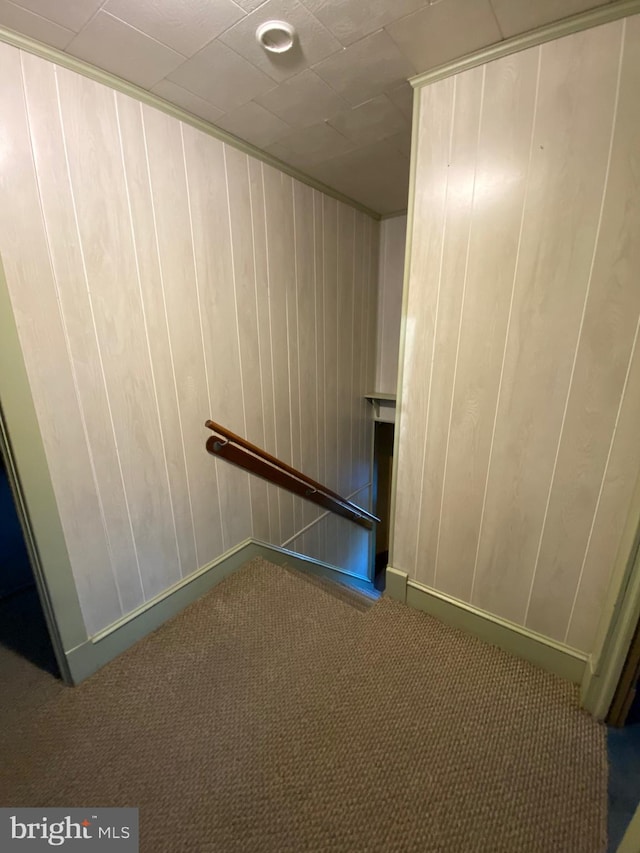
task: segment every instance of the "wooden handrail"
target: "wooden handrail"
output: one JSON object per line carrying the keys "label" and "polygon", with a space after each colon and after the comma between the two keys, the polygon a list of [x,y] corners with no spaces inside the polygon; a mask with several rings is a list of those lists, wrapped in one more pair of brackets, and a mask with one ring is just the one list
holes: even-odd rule
{"label": "wooden handrail", "polygon": [[205,426],[237,445],[249,451],[253,454],[283,470],[317,490],[322,492],[349,507],[355,512],[373,522],[378,523],[380,519],[332,490],[274,456],[228,429],[211,420],[207,420]]}
{"label": "wooden handrail", "polygon": [[208,419],[205,426],[219,435],[212,435],[206,442],[206,450],[213,455],[220,456],[230,462],[322,507],[342,516],[370,530],[374,522],[380,522],[376,516],[309,477],[224,427]]}

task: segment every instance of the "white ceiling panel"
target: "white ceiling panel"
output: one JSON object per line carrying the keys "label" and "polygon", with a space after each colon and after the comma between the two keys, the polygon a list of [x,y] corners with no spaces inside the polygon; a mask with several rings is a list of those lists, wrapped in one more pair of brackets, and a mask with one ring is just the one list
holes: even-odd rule
{"label": "white ceiling panel", "polygon": [[260,148],[265,148],[282,138],[291,132],[291,127],[256,102],[251,101],[229,113],[217,121],[218,126],[232,134]]}
{"label": "white ceiling panel", "polygon": [[488,0],[444,0],[387,26],[387,30],[403,53],[408,57],[419,72],[439,65],[484,46],[502,40],[497,21]]}
{"label": "white ceiling panel", "polygon": [[161,97],[197,116],[213,123],[215,123],[224,115],[223,111],[219,109],[207,101],[165,78],[152,87],[151,91]]}
{"label": "white ceiling panel", "polygon": [[400,133],[388,138],[387,142],[397,149],[401,154],[409,160],[411,153],[411,129],[409,128]]}
{"label": "white ceiling panel", "polygon": [[314,71],[351,104],[357,105],[395,87],[415,73],[414,68],[385,30],[380,30],[314,66]]}
{"label": "white ceiling panel", "polygon": [[184,57],[169,48],[105,12],[99,11],[96,15],[68,46],[67,51],[72,55],[91,62],[95,65],[145,88],[149,88],[158,82],[184,61]]}
{"label": "white ceiling panel", "polygon": [[600,5],[605,5],[609,0],[536,0],[535,4],[528,0],[490,0],[502,33],[505,38],[536,28],[554,21],[561,17],[567,17],[587,10]]}
{"label": "white ceiling panel", "polygon": [[104,0],[17,0],[17,4],[62,26],[75,32],[79,32],[92,16],[101,6]]}
{"label": "white ceiling panel", "polygon": [[216,39],[200,51],[169,75],[170,80],[205,99],[226,112],[230,111],[274,87],[273,80],[221,42]]}
{"label": "white ceiling panel", "polygon": [[64,49],[75,36],[75,32],[57,24],[7,0],[0,0],[0,26],[10,29],[60,49]]}
{"label": "white ceiling panel", "polygon": [[406,130],[408,126],[407,120],[399,109],[383,94],[353,109],[340,112],[327,123],[358,145],[367,145]]}
{"label": "white ceiling panel", "polygon": [[[220,37],[222,41],[278,82],[285,80],[341,49],[341,45],[331,33],[296,0],[268,0],[264,5],[232,27]],[[295,28],[297,36],[291,51],[280,54],[269,53],[257,43],[255,36],[258,25],[271,20],[278,20],[287,22]]]}
{"label": "white ceiling panel", "polygon": [[387,139],[369,146],[356,150],[316,165],[309,165],[308,170],[313,176],[353,198],[383,214],[396,212],[406,209],[408,192],[409,162]]}
{"label": "white ceiling panel", "polygon": [[412,118],[413,110],[413,97],[414,91],[411,85],[407,82],[389,91],[388,96],[390,99],[401,111],[410,123]]}
{"label": "white ceiling panel", "polygon": [[250,12],[254,10],[264,3],[264,0],[234,0],[244,11]]}
{"label": "white ceiling panel", "polygon": [[347,108],[346,102],[342,100],[332,88],[322,80],[310,69],[280,84],[276,89],[256,98],[257,102],[291,126],[307,126],[324,120]]}
{"label": "white ceiling panel", "polygon": [[190,57],[209,42],[237,21],[245,16],[245,12],[231,0],[147,0],[107,0],[104,9],[122,20],[186,56]]}
{"label": "white ceiling panel", "polygon": [[356,147],[354,143],[347,139],[326,123],[319,124],[293,131],[283,139],[268,148],[269,150],[281,159],[287,160],[292,158],[309,165],[353,151]]}
{"label": "white ceiling panel", "polygon": [[302,0],[306,6],[344,45],[348,45],[374,32],[389,23],[427,5],[428,0],[369,0]]}

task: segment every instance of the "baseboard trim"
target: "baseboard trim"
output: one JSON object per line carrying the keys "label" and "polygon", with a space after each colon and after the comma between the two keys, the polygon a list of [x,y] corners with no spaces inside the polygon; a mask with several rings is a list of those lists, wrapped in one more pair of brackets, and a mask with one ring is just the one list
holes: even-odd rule
{"label": "baseboard trim", "polygon": [[407,595],[408,574],[389,566],[387,566],[385,576],[385,591],[387,595],[395,600],[406,603]]}
{"label": "baseboard trim", "polygon": [[91,638],[67,652],[66,656],[73,684],[77,685],[184,609],[250,560],[260,556],[275,563],[313,571],[318,576],[345,583],[373,597],[376,593],[371,582],[343,570],[250,537],[193,574],[182,580]]}
{"label": "baseboard trim", "polygon": [[[563,678],[577,684],[581,684],[588,661],[588,655],[489,613],[427,587],[409,578],[405,573],[389,567],[387,571],[387,582],[390,586],[389,594],[413,608],[428,613],[446,624],[464,631]],[[405,589],[404,599],[401,594],[403,584]]]}
{"label": "baseboard trim", "polygon": [[596,673],[594,666],[594,660],[591,654],[585,668],[583,680],[581,686],[581,706],[592,715],[598,719],[604,720],[607,714],[611,701],[603,698],[602,681],[601,676]]}

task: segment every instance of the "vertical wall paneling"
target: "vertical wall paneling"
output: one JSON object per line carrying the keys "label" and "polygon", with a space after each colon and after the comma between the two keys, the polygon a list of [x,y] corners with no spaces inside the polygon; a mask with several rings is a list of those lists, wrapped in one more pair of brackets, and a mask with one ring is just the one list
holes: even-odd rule
{"label": "vertical wall paneling", "polygon": [[155,383],[159,424],[162,434],[163,448],[174,518],[181,572],[184,576],[198,566],[195,550],[195,541],[178,393],[170,338],[164,286],[161,269],[142,120],[141,104],[117,94],[116,106],[122,157],[127,185],[131,224],[135,243],[140,286],[146,321],[147,338]]}
{"label": "vertical wall paneling", "polygon": [[631,18],[565,37],[427,86],[421,92],[421,113],[405,351],[403,365],[393,565],[429,586],[553,639],[589,652],[640,465],[640,448],[634,439],[640,419],[640,371],[637,341],[640,301],[636,274],[640,241],[639,188],[640,113],[635,95],[640,79],[640,24]]}
{"label": "vertical wall paneling", "polygon": [[[142,586],[138,604],[181,578],[173,518],[163,454],[138,275],[137,260],[131,230],[125,178],[121,157],[114,94],[105,88],[96,93],[90,81],[63,69],[57,69],[58,95],[76,237],[81,265],[69,278],[84,277],[88,295],[88,308],[96,339],[95,355],[88,357],[98,365],[98,382],[103,386],[107,411],[92,412],[92,423],[101,418],[112,428],[117,464],[112,476],[119,474],[120,481],[112,493],[112,482],[105,493],[117,495],[114,505],[124,506],[110,537],[112,549],[119,550],[114,564],[131,579],[134,563]],[[51,244],[59,247],[69,236],[60,232]],[[84,354],[78,353],[74,358],[77,364]],[[149,483],[154,483],[153,495],[149,494]],[[136,363],[136,372],[130,370],[129,363]],[[101,452],[96,450],[95,457],[102,460]]]}
{"label": "vertical wall paneling", "polygon": [[[358,364],[357,368],[361,386],[365,387],[368,380],[372,373],[369,367],[369,351],[367,345],[367,337],[369,333],[370,325],[371,299],[377,300],[377,292],[372,293],[374,280],[379,285],[376,275],[376,271],[371,252],[375,237],[372,232],[372,222],[366,217],[363,224],[361,264],[362,262],[362,289],[360,315],[356,320],[360,342]],[[370,425],[371,415],[370,404],[364,400],[360,400],[360,420],[365,426],[364,430],[359,431],[360,441],[358,455],[364,467],[358,478],[357,485],[358,489],[368,478],[369,466],[371,462],[373,431]]]}
{"label": "vertical wall paneling", "polygon": [[[291,457],[294,467],[301,469],[301,422],[300,389],[299,339],[298,330],[298,257],[296,246],[298,237],[297,230],[294,188],[294,181],[287,177],[283,182],[287,196],[287,230],[290,235],[287,257],[287,265],[285,271],[286,299],[287,350],[289,378],[290,419],[291,441]],[[293,532],[300,529],[304,526],[301,501],[293,501]]]}
{"label": "vertical wall paneling", "polygon": [[417,568],[417,544],[422,510],[425,425],[429,419],[430,391],[440,290],[440,269],[444,243],[444,220],[447,198],[453,111],[455,90],[453,77],[426,88],[422,93],[419,139],[429,137],[430,143],[418,157],[415,184],[415,203],[406,323],[401,399],[397,428],[400,433],[397,458],[393,462],[397,466],[395,514],[402,524],[397,524],[392,559],[393,564],[415,576]]}
{"label": "vertical wall paneling", "polygon": [[[253,443],[261,447],[265,445],[261,375],[262,371],[256,290],[256,273],[253,228],[248,228],[246,223],[252,223],[252,203],[249,183],[248,156],[229,146],[224,146],[229,205],[230,227],[235,288],[235,301],[239,338],[240,363],[242,368],[242,388],[244,405],[243,418],[243,434]],[[271,534],[269,523],[269,507],[266,483],[258,478],[248,478],[250,488],[253,535],[262,540],[268,540]]]}
{"label": "vertical wall paneling", "polygon": [[353,493],[360,485],[361,472],[358,465],[361,450],[360,445],[360,437],[364,438],[365,425],[361,424],[363,412],[363,400],[357,394],[360,384],[360,355],[362,343],[360,320],[363,308],[364,273],[362,252],[363,240],[363,217],[356,213],[353,247],[353,266],[354,270],[352,294],[352,321],[353,334],[351,338],[351,347],[350,430],[351,458],[353,463],[351,467],[351,478],[348,492]]}
{"label": "vertical wall paneling", "polygon": [[[483,104],[483,118],[478,139],[474,178],[474,218],[469,240],[464,310],[460,319],[456,375],[449,416],[448,449],[440,499],[437,573],[440,589],[465,601],[470,598],[494,423],[494,416],[502,372],[505,338],[509,319],[530,155],[538,69],[539,51],[521,52],[500,63],[491,63],[486,68]],[[515,121],[505,124],[505,116],[515,116]],[[495,285],[490,290],[486,287],[485,277]]]}
{"label": "vertical wall paneling", "polygon": [[[551,477],[587,291],[608,158],[622,23],[584,32],[540,47],[541,59],[535,135],[509,331],[478,552],[472,602],[520,624],[524,621]],[[593,111],[597,109],[600,120],[594,124]],[[569,208],[572,216],[562,215]]]}
{"label": "vertical wall paneling", "polygon": [[[294,209],[296,228],[295,250],[297,289],[297,327],[303,331],[298,340],[300,447],[300,468],[314,478],[318,480],[318,422],[316,376],[315,372],[316,358],[316,317],[315,310],[316,296],[314,210],[313,189],[294,181]],[[308,502],[302,504],[302,525],[306,526],[318,516],[317,508]]]}
{"label": "vertical wall paneling", "polygon": [[448,182],[447,203],[443,225],[443,242],[439,274],[442,283],[449,285],[441,287],[434,341],[434,353],[430,384],[430,400],[423,451],[422,484],[422,512],[419,519],[417,550],[420,556],[416,571],[419,579],[432,585],[436,576],[438,552],[440,509],[443,492],[445,467],[447,462],[449,429],[453,391],[455,385],[461,321],[463,315],[468,266],[468,252],[472,229],[475,186],[475,167],[478,138],[481,130],[482,105],[484,90],[484,69],[479,67],[455,80],[452,125],[455,130],[452,136],[447,170]]}
{"label": "vertical wall paneling", "polygon": [[203,467],[201,457],[201,444],[205,435],[202,418],[203,408],[210,410],[210,399],[203,345],[203,330],[198,295],[184,159],[180,126],[151,108],[142,107],[142,115],[159,257],[166,308],[187,471],[190,503],[196,547],[196,564],[186,570],[191,572],[205,561],[204,555],[224,550],[221,513],[211,510],[219,503],[215,469]]}
{"label": "vertical wall paneling", "polygon": [[[122,615],[123,609],[109,543],[102,495],[88,438],[87,420],[81,403],[76,371],[72,361],[65,319],[61,311],[40,199],[25,103],[20,53],[5,45],[0,45],[0,102],[3,119],[3,162],[11,165],[0,171],[0,188],[3,198],[13,200],[0,205],[0,249],[38,417],[46,426],[42,435],[85,623],[89,633],[98,630],[103,620],[114,621]],[[91,565],[84,559],[90,550],[92,555]],[[46,66],[47,73],[53,75],[53,68]],[[55,133],[55,124],[49,131]]]}
{"label": "vertical wall paneling", "polygon": [[[377,294],[377,284],[379,280],[379,251],[380,223],[367,217],[366,222],[367,243],[366,258],[368,283],[367,284],[367,303],[368,321],[362,345],[367,352],[365,376],[363,382],[364,387],[375,378],[376,339],[378,299]],[[364,433],[365,439],[365,445],[363,457],[366,461],[367,467],[366,479],[369,479],[369,472],[373,463],[373,429],[366,429]],[[370,506],[372,499],[372,494],[370,489],[367,493]],[[367,404],[364,404],[367,409],[367,417],[371,416]]]}
{"label": "vertical wall paneling", "polygon": [[376,376],[375,391],[388,394],[396,394],[397,385],[404,265],[407,219],[406,214],[381,221],[380,228],[377,342]]}
{"label": "vertical wall paneling", "polygon": [[[360,364],[364,366],[364,373],[361,380],[363,389],[367,387],[367,383],[373,381],[375,374],[376,339],[377,317],[377,284],[379,280],[378,269],[379,224],[367,217],[365,229],[366,253],[365,259],[367,282],[365,290],[364,326],[362,336],[362,343],[363,359]],[[366,468],[367,474],[367,480],[373,464],[373,430],[370,424],[371,414],[368,403],[362,402],[365,409],[365,428],[363,432],[364,443],[361,457]],[[369,508],[372,499],[370,489],[366,494]]]}
{"label": "vertical wall paneling", "polygon": [[[640,310],[640,292],[628,282],[610,277],[620,255],[616,245],[621,226],[626,227],[618,213],[620,194],[625,188],[611,171],[622,58],[622,39],[619,39],[619,56],[615,94],[612,100],[613,117],[609,122],[609,147],[601,197],[598,222],[577,346],[574,352],[571,376],[547,499],[545,520],[540,537],[538,556],[526,621],[541,633],[552,634],[556,625],[568,624],[572,604],[563,597],[551,599],[546,590],[562,582],[576,588],[582,563],[581,556],[595,511],[599,485],[602,481],[631,350],[637,317]],[[639,140],[637,135],[631,141],[625,134],[620,140],[624,147],[616,151],[616,162],[628,163],[629,151],[626,146]],[[610,211],[613,216],[606,215],[607,193],[614,189]],[[633,200],[631,194],[625,207]]]}
{"label": "vertical wall paneling", "polygon": [[637,323],[631,354],[615,425],[610,444],[606,466],[598,492],[595,511],[583,555],[564,640],[568,645],[578,648],[591,648],[598,625],[598,616],[606,594],[610,571],[617,556],[627,516],[623,509],[630,505],[640,471],[640,460],[632,452],[637,442],[638,426],[640,419],[640,359],[638,352],[639,317]]}
{"label": "vertical wall paneling", "polygon": [[209,416],[320,480],[368,499],[370,426],[362,396],[372,386],[376,285],[377,234],[369,217],[134,99],[4,44],[0,48],[3,130],[0,169],[0,250],[87,632],[92,636],[249,537],[311,550],[316,557],[367,575],[361,536],[350,523],[338,524],[315,507],[206,454],[204,421]]}
{"label": "vertical wall paneling", "polygon": [[[188,198],[199,303],[211,415],[214,420],[229,426],[235,432],[243,434],[245,427],[240,348],[236,302],[236,284],[230,223],[224,148],[222,143],[183,126],[184,156],[188,181]],[[251,519],[248,475],[217,459],[216,468],[223,528],[224,548],[230,548],[250,535]]]}
{"label": "vertical wall paneling", "polygon": [[[636,16],[625,21],[616,122],[598,249],[594,261],[592,292],[595,304],[591,317],[601,315],[600,328],[585,325],[581,358],[587,365],[581,369],[589,400],[602,401],[617,410],[606,461],[601,478],[591,527],[582,559],[565,640],[570,645],[580,648],[590,648],[597,625],[596,618],[605,595],[608,578],[607,569],[614,564],[634,487],[640,472],[640,459],[637,453],[637,438],[640,419],[640,362],[639,343],[640,309],[637,274],[640,262],[640,111],[637,94],[640,83],[640,17]],[[595,386],[588,373],[591,369],[600,382],[620,381],[620,359],[627,351],[629,355],[617,408],[602,391],[596,397]],[[620,338],[629,340],[631,330],[634,336],[629,349],[620,346]],[[603,350],[607,355],[603,365],[599,363]],[[605,304],[602,300],[604,293],[610,295]]]}
{"label": "vertical wall paneling", "polygon": [[[292,201],[286,194],[285,176],[271,167],[263,166],[265,216],[268,250],[269,295],[276,431],[276,454],[284,459],[292,459],[291,412],[291,403],[289,379],[289,342],[287,326],[287,276],[293,274],[289,248],[293,244]],[[281,491],[279,495],[281,538],[285,542],[294,534],[293,497]]]}
{"label": "vertical wall paneling", "polygon": [[[69,286],[55,288],[64,318],[66,335],[81,407],[86,419],[98,416],[99,426],[92,434],[91,449],[96,476],[102,485],[99,496],[123,610],[137,607],[144,599],[141,576],[136,555],[107,391],[91,295],[89,291],[82,243],[79,238],[61,119],[56,77],[53,68],[42,60],[24,55],[23,62],[25,97],[42,211],[54,276],[58,282],[67,282]],[[72,234],[74,239],[64,239]]]}
{"label": "vertical wall paneling", "polygon": [[351,388],[350,384],[352,364],[352,337],[340,334],[343,321],[348,329],[353,327],[353,255],[355,210],[338,202],[338,306],[336,315],[338,320],[337,337],[338,348],[337,373],[339,378],[337,382],[338,463],[338,473],[337,490],[342,494],[350,494],[351,456],[350,431],[351,414],[350,407]]}
{"label": "vertical wall paneling", "polygon": [[[325,259],[324,236],[324,197],[314,189],[313,193],[314,215],[314,268],[316,284],[315,299],[315,326],[316,348],[315,370],[318,434],[317,461],[318,481],[327,484],[326,445],[326,383],[325,360],[325,298],[324,265]],[[326,540],[324,528],[318,528],[318,546],[325,554]]]}
{"label": "vertical wall paneling", "polygon": [[[259,363],[260,373],[260,390],[262,406],[262,424],[264,435],[263,447],[272,454],[276,453],[276,436],[271,325],[269,295],[268,251],[266,237],[263,172],[262,164],[248,157],[249,186],[255,265],[255,296],[257,308],[257,320],[260,355]],[[280,515],[278,489],[267,483],[268,519],[271,542],[281,542]]]}
{"label": "vertical wall paneling", "polygon": [[[323,197],[324,316],[324,369],[325,395],[325,482],[332,489],[338,489],[338,428],[337,385],[338,375],[337,352],[338,293],[337,288],[338,240],[338,202],[328,197]],[[334,564],[336,559],[335,542],[335,533],[331,528],[333,521],[329,519],[326,526],[326,551],[328,561]]]}

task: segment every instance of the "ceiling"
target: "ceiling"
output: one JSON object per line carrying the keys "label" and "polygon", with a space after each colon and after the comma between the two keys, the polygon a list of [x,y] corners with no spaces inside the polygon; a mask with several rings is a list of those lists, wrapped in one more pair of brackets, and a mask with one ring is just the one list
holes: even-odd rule
{"label": "ceiling", "polygon": [[[265,0],[12,0],[0,0],[0,25],[76,56],[142,87],[266,151],[381,214],[403,210],[407,201],[412,93],[407,78],[482,47],[605,3],[601,0]],[[273,19],[288,21],[298,34],[293,50],[284,54],[268,54],[256,43],[255,32],[260,23]]]}

